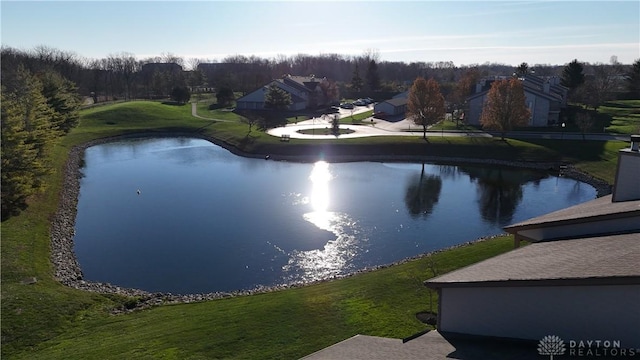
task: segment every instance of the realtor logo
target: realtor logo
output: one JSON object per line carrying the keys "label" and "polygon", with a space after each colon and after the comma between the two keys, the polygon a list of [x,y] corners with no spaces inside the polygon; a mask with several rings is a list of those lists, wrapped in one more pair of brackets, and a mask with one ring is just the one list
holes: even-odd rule
{"label": "realtor logo", "polygon": [[631,347],[629,348],[622,348],[620,340],[600,339],[576,340],[570,339],[566,341],[555,335],[547,335],[539,341],[537,350],[540,355],[549,356],[553,360],[554,356],[565,355],[573,357],[604,357],[608,358],[629,357],[635,357],[640,354],[640,348]]}
{"label": "realtor logo", "polygon": [[547,335],[539,341],[538,348],[538,353],[541,355],[549,355],[551,360],[553,360],[553,355],[563,355],[565,352],[565,345],[563,340],[559,337],[555,335]]}

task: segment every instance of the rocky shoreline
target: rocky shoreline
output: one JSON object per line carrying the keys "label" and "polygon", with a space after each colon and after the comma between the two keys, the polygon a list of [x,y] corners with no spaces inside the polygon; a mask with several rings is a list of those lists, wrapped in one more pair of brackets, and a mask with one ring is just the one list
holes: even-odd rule
{"label": "rocky shoreline", "polygon": [[[279,290],[307,285],[307,283],[285,284],[267,287],[260,286],[253,289],[230,292],[219,292],[200,294],[151,293],[143,290],[120,287],[112,284],[87,281],[83,279],[83,274],[74,252],[75,222],[85,148],[126,138],[173,136],[181,136],[198,137],[193,134],[173,134],[169,135],[151,134],[137,134],[130,136],[123,136],[99,139],[74,147],[70,151],[63,170],[64,174],[58,209],[52,221],[50,229],[51,247],[51,259],[54,266],[55,276],[62,284],[76,289],[105,294],[114,294],[131,297],[132,301],[127,302],[122,308],[114,310],[114,313],[126,312],[158,305],[196,302]],[[493,160],[418,156],[351,155],[347,156],[334,156],[324,159],[333,162],[367,161],[394,162],[402,161],[406,162],[419,161],[454,164],[482,164],[542,170],[558,172],[559,175],[585,182],[595,187],[598,197],[611,193],[611,186],[605,182],[583,173],[570,166],[554,163],[533,163]],[[394,263],[365,269],[342,277],[347,277],[424,257],[439,252],[492,238],[487,237],[448,248],[423,254]],[[316,156],[284,156],[272,155],[268,158],[273,160],[306,162],[318,160]],[[246,157],[265,158],[265,155],[247,154],[211,138],[201,137],[213,143],[224,147],[235,154]],[[329,281],[340,277],[334,277],[323,281]]]}

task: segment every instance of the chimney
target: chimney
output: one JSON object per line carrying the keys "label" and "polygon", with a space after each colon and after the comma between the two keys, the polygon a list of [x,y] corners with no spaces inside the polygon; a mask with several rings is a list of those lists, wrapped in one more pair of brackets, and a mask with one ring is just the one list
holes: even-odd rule
{"label": "chimney", "polygon": [[631,143],[630,148],[620,150],[618,158],[618,162],[617,169],[613,191],[612,201],[616,202],[636,200],[640,200],[640,135],[631,135]]}

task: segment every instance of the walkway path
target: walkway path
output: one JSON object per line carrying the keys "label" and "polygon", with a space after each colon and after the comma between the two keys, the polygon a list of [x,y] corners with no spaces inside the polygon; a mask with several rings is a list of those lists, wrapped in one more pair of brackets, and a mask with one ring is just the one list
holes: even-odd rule
{"label": "walkway path", "polygon": [[[371,117],[363,120],[360,125],[341,124],[339,128],[352,130],[352,133],[337,136],[331,135],[325,135],[326,129],[332,127],[329,117],[324,119],[319,117],[280,127],[269,129],[266,133],[278,137],[287,134],[290,138],[305,139],[329,139],[380,136],[410,136],[423,137],[422,127],[416,125],[410,120],[405,119],[397,122],[391,122]],[[582,134],[578,133],[550,132],[518,131],[516,132],[506,132],[505,137],[517,139],[550,139],[583,140]],[[427,130],[427,137],[501,137],[500,132],[453,130],[442,131],[436,130]],[[587,133],[584,138],[588,140],[605,141],[612,140],[629,141],[629,135],[623,135],[600,133]],[[316,129],[319,134],[304,134],[297,131]]]}
{"label": "walkway path", "polygon": [[197,113],[197,104],[196,102],[192,102],[191,104],[192,116],[193,116],[200,119],[215,121],[222,122],[238,122],[234,120],[218,119],[212,118],[208,118],[201,116],[198,114]]}

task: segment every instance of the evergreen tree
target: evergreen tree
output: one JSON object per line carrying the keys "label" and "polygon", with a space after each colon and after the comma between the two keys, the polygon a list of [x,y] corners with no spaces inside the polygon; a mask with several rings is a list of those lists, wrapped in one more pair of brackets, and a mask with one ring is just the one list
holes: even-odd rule
{"label": "evergreen tree", "polygon": [[77,126],[79,119],[79,109],[81,104],[81,100],[74,83],[63,77],[56,72],[52,71],[46,71],[40,77],[43,87],[43,95],[47,98],[47,103],[54,113],[52,123],[57,129],[65,133],[69,132],[73,127]]}
{"label": "evergreen tree", "polygon": [[172,90],[171,95],[171,99],[180,104],[184,104],[188,102],[190,100],[191,94],[189,90],[186,86],[175,86]]}
{"label": "evergreen tree", "polygon": [[523,86],[521,81],[515,77],[510,79],[494,81],[487,95],[487,99],[484,105],[480,119],[480,123],[483,128],[496,130],[501,132],[501,138],[503,139],[506,132],[511,130],[515,127],[527,125],[530,117],[530,111],[526,106]]}
{"label": "evergreen tree", "polygon": [[280,110],[285,110],[292,104],[291,95],[276,85],[273,84],[269,86],[265,95],[265,107],[269,109]]}
{"label": "evergreen tree", "polygon": [[2,87],[1,126],[2,135],[1,150],[2,173],[1,177],[2,213],[3,219],[18,212],[26,207],[26,199],[31,195],[44,188],[43,176],[50,171],[46,161],[54,141],[58,135],[57,124],[53,123],[56,118],[54,111],[48,106],[46,98],[42,95],[43,87],[39,80],[32,75],[23,67],[19,65],[12,86],[12,92]]}
{"label": "evergreen tree", "polygon": [[378,68],[376,63],[375,60],[370,60],[367,70],[366,77],[367,82],[367,86],[370,91],[376,91],[380,89],[380,77],[378,73]]}
{"label": "evergreen tree", "polygon": [[33,144],[29,142],[29,135],[25,128],[18,102],[14,94],[8,93],[3,86],[1,94],[1,141],[0,146],[2,171],[1,172],[1,211],[3,220],[25,208],[26,204],[26,198],[32,194],[38,187],[35,182],[31,166],[36,160],[36,151]]}
{"label": "evergreen tree", "polygon": [[632,67],[627,75],[628,89],[634,99],[640,99],[640,59],[638,59],[633,63]]}
{"label": "evergreen tree", "polygon": [[357,92],[361,90],[363,86],[363,81],[359,73],[359,67],[357,63],[356,63],[351,82],[351,86],[353,90]]}
{"label": "evergreen tree", "polygon": [[230,87],[224,86],[223,86],[217,91],[216,96],[217,102],[219,106],[227,106],[231,104],[235,99],[235,96],[233,91]]}
{"label": "evergreen tree", "polygon": [[522,77],[528,74],[529,72],[529,65],[525,62],[523,62],[516,68],[515,73],[517,77]]}
{"label": "evergreen tree", "polygon": [[561,85],[573,90],[584,83],[585,79],[583,72],[583,65],[575,59],[565,66],[562,72],[561,79]]}

